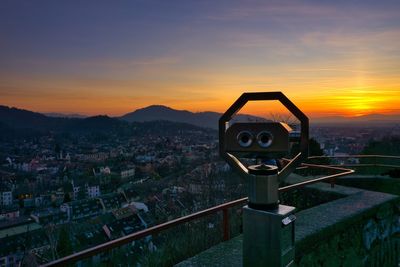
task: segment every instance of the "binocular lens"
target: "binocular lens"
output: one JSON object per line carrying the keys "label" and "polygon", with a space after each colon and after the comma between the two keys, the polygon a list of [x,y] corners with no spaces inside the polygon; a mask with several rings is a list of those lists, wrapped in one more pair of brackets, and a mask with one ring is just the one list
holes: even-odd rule
{"label": "binocular lens", "polygon": [[272,143],[273,139],[273,137],[271,133],[266,131],[262,131],[264,132],[260,132],[257,136],[257,141],[260,147],[265,148],[269,147]]}
{"label": "binocular lens", "polygon": [[237,136],[237,140],[240,146],[243,147],[247,147],[251,146],[253,137],[251,133],[246,131],[241,131]]}

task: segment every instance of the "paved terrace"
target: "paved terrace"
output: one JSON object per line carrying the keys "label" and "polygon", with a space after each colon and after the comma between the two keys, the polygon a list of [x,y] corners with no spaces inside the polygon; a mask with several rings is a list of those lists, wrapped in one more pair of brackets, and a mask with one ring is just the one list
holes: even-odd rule
{"label": "paved terrace", "polygon": [[[400,231],[399,202],[399,196],[337,185],[332,189],[328,183],[320,183],[308,186],[324,192],[333,192],[341,194],[342,198],[301,211],[296,214],[297,218],[295,231],[296,259],[296,266],[396,266],[399,261],[400,247],[399,238],[396,237]],[[178,267],[201,266],[242,266],[242,234],[230,240],[221,243],[174,266]],[[299,176],[291,176],[289,183],[295,183],[305,180]]]}

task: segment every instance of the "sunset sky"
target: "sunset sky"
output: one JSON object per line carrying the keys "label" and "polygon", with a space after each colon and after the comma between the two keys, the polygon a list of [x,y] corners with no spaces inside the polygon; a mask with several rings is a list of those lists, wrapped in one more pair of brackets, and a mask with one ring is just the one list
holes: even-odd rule
{"label": "sunset sky", "polygon": [[[155,103],[192,111],[224,111],[244,91],[282,91],[307,114],[313,117],[337,115],[356,116],[375,113],[400,115],[400,1],[256,1],[180,0],[80,1],[76,0],[54,1],[34,1],[4,0],[0,5],[0,104],[42,112],[120,115]],[[256,107],[253,111],[258,114],[265,112]]]}

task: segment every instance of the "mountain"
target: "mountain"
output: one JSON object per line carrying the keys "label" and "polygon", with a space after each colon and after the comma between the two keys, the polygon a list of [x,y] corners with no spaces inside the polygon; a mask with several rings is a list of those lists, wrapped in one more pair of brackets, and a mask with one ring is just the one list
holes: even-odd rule
{"label": "mountain", "polygon": [[30,128],[34,129],[47,128],[54,121],[43,114],[17,108],[4,106],[0,106],[0,122],[9,127],[14,128]]}
{"label": "mountain", "polygon": [[[219,119],[222,114],[215,112],[201,112],[195,113],[183,110],[177,110],[164,106],[159,105],[142,108],[118,118],[109,117],[105,115],[82,118],[49,117],[37,112],[10,107],[0,105],[0,134],[4,136],[23,135],[35,134],[37,132],[46,132],[50,131],[65,132],[115,132],[129,134],[134,133],[136,128],[140,131],[144,131],[151,128],[154,131],[152,124],[156,127],[170,127],[171,133],[174,127],[179,128],[201,127],[213,129],[217,129]],[[355,126],[376,126],[396,124],[400,124],[400,114],[394,115],[371,114],[366,116],[354,117],[333,117],[313,118],[310,120],[311,124]],[[249,115],[236,115],[233,121],[265,121],[265,119]],[[172,123],[163,123],[160,121],[169,121]],[[146,129],[141,130],[141,126]],[[159,129],[161,134],[163,129]]]}
{"label": "mountain", "polygon": [[167,121],[129,122],[104,115],[100,115],[86,118],[59,118],[49,117],[39,113],[7,106],[0,106],[0,141],[20,138],[24,138],[36,137],[50,132],[57,133],[70,133],[87,134],[90,136],[104,140],[108,138],[124,137],[157,135],[162,136],[171,136],[185,132],[201,131],[215,135],[216,131],[200,127],[190,124]]}
{"label": "mountain", "polygon": [[115,129],[127,123],[107,116],[97,116],[85,118],[58,118],[45,116],[43,114],[17,108],[4,106],[0,106],[0,126],[5,129],[36,131],[64,131],[68,132],[97,131],[107,131]]}
{"label": "mountain", "polygon": [[[218,121],[222,114],[215,112],[196,112],[196,113],[184,110],[176,110],[166,106],[158,105],[154,105],[139,109],[135,111],[124,115],[118,118],[122,120],[130,122],[141,122],[161,120],[177,122],[193,124],[194,125],[201,127],[216,129],[218,128]],[[234,120],[249,121],[265,121],[265,119],[259,117],[248,115],[237,115]]]}
{"label": "mountain", "polygon": [[359,125],[376,125],[391,124],[396,123],[396,124],[400,123],[400,114],[391,115],[375,114],[365,115],[356,117],[352,117],[334,116],[314,118],[310,120],[311,123],[320,124],[343,124],[348,125],[346,124]]}
{"label": "mountain", "polygon": [[168,120],[188,122],[192,117],[193,113],[184,110],[180,111],[164,106],[158,105],[153,105],[148,107],[136,110],[136,111],[123,115],[120,119],[132,122],[135,121],[140,121],[145,122],[143,121],[164,120]]}
{"label": "mountain", "polygon": [[48,117],[63,118],[86,118],[89,117],[84,115],[78,114],[72,114],[56,113],[41,113],[44,115]]}
{"label": "mountain", "polygon": [[114,131],[129,125],[128,123],[119,120],[115,118],[109,117],[106,115],[99,115],[97,116],[89,117],[81,119],[65,119],[65,121],[68,121],[64,130],[66,131],[81,132],[105,132]]}

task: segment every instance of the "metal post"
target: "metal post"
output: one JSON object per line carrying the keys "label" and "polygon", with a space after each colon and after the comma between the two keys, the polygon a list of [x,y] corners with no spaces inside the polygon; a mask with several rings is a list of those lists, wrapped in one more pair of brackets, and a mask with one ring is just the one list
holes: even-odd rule
{"label": "metal post", "polygon": [[[248,181],[249,195],[249,202],[243,211],[243,262],[245,267],[261,266],[284,267],[292,265],[294,258],[294,207],[279,205],[278,193],[279,189],[279,181],[283,181],[303,161],[307,158],[308,152],[309,128],[309,120],[305,114],[281,92],[256,92],[242,94],[219,119],[219,149],[221,157],[235,170]],[[277,100],[300,121],[300,135],[288,125],[280,122],[237,122],[230,124],[234,115],[249,101],[261,101],[268,101]],[[300,151],[278,172],[277,166],[265,165],[259,165],[247,166],[246,162],[242,162],[241,158],[263,159],[272,161],[283,157],[289,154],[290,143],[299,141]]]}
{"label": "metal post", "polygon": [[230,232],[229,219],[229,215],[227,207],[226,209],[223,209],[223,240],[226,241],[230,239]]}
{"label": "metal post", "polygon": [[294,221],[296,217],[294,215],[295,208],[289,206],[279,205],[278,190],[279,183],[278,176],[278,170],[276,166],[264,165],[249,166],[250,173],[248,186],[249,192],[249,203],[243,209],[243,266],[248,267],[266,266],[275,267],[282,267],[291,266],[294,261]]}

